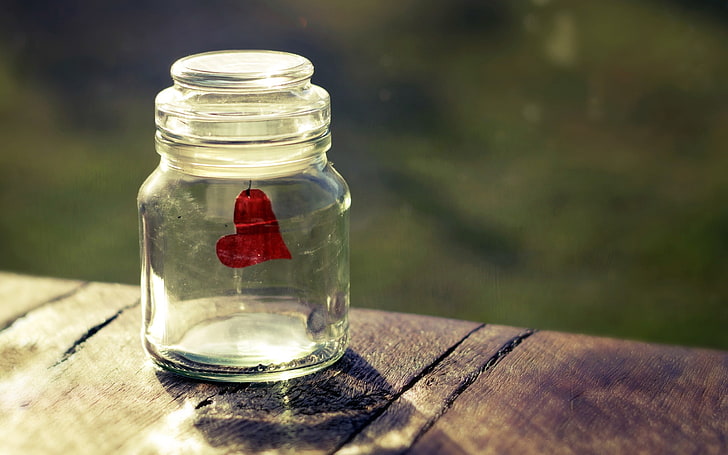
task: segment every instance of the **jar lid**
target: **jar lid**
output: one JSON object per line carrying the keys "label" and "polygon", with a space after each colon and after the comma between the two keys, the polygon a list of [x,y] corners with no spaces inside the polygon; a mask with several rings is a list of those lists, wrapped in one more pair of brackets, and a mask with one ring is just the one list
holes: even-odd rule
{"label": "jar lid", "polygon": [[296,85],[311,78],[314,71],[312,63],[307,59],[301,56],[284,52],[268,51],[218,51],[189,56],[178,60],[171,66],[171,75],[175,83],[191,88],[200,88],[249,91],[279,89]]}
{"label": "jar lid", "polygon": [[310,82],[314,67],[309,60],[301,56],[284,52],[251,50],[233,50],[203,53],[182,58],[172,65],[171,70],[174,86],[161,91],[156,98],[156,121],[158,132],[164,140],[187,145],[220,144],[257,147],[268,145],[307,142],[327,135],[330,121],[330,104],[328,92]]}

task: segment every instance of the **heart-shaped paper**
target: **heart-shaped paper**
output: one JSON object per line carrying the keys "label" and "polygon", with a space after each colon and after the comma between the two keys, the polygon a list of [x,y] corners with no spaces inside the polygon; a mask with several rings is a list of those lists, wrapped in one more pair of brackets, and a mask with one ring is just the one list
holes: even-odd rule
{"label": "heart-shaped paper", "polygon": [[220,238],[216,245],[216,251],[219,259],[225,266],[233,268],[240,268],[249,266],[273,259],[291,259],[292,257],[280,233],[279,225],[272,208],[270,200],[262,190],[256,189],[248,189],[241,192],[236,199],[233,219],[236,227],[236,234],[227,235]]}

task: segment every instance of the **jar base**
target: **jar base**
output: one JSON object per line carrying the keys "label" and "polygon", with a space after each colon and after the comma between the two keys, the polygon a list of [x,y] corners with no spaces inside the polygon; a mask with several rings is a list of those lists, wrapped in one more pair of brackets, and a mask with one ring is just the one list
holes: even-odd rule
{"label": "jar base", "polygon": [[176,344],[161,346],[144,337],[145,348],[154,362],[164,369],[197,379],[227,382],[258,382],[284,380],[309,374],[333,364],[344,354],[348,341],[346,335],[332,340],[318,341],[310,337],[298,319],[285,315],[270,313],[249,313],[201,323],[187,331]]}

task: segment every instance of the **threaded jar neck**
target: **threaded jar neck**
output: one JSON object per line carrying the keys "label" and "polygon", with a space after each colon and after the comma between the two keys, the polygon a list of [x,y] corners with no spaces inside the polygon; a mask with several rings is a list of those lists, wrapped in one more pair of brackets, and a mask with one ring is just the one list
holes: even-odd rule
{"label": "threaded jar neck", "polygon": [[179,164],[179,168],[202,168],[209,171],[221,165],[231,172],[237,167],[251,169],[262,166],[290,165],[294,162],[304,162],[325,153],[329,146],[330,101],[328,93],[322,88],[312,84],[313,66],[306,58],[293,54],[273,51],[219,51],[194,55],[180,59],[172,65],[171,72],[174,85],[160,92],[156,99],[157,151],[170,162]]}

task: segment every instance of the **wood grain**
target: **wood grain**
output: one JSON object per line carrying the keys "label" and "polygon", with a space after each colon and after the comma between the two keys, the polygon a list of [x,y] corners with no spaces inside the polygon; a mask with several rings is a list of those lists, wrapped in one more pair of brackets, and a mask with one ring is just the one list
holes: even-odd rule
{"label": "wood grain", "polygon": [[129,454],[328,453],[450,453],[459,454],[502,453],[728,453],[728,353],[529,330],[422,316],[356,309],[351,311],[352,344],[342,360],[328,369],[306,377],[274,383],[248,384],[221,384],[189,380],[156,369],[144,357],[140,343],[139,287],[95,283],[59,282],[0,273],[0,295],[25,295],[8,314],[22,314],[0,332],[0,454],[111,453]]}
{"label": "wood grain", "polygon": [[0,330],[4,329],[14,321],[34,308],[41,306],[75,292],[86,284],[79,281],[42,278],[4,272],[0,272]]}
{"label": "wood grain", "polygon": [[[2,333],[1,346],[13,345],[26,332],[34,332],[39,343],[36,356],[25,355],[13,366],[11,375],[0,382],[0,408],[6,416],[0,427],[0,436],[8,453],[178,453],[194,448],[196,453],[264,452],[331,453],[382,413],[390,402],[420,379],[420,375],[481,324],[468,322],[363,310],[352,310],[352,345],[343,359],[333,367],[312,376],[272,384],[230,385],[190,381],[155,369],[144,360],[139,343],[139,309],[134,305],[137,288],[95,284],[68,299],[30,313],[25,324],[15,324]],[[103,315],[88,317],[84,313],[106,307],[104,302],[114,302]],[[90,308],[88,300],[92,291],[103,293],[94,300],[99,308]],[[401,425],[407,425],[414,408],[408,408],[401,416]],[[74,327],[73,334],[65,334],[65,326]]]}
{"label": "wood grain", "polygon": [[[399,453],[404,451],[439,419],[459,396],[466,389],[486,370],[497,363],[510,347],[531,334],[531,331],[501,326],[482,326],[472,332],[422,375],[422,379],[414,383],[399,396],[387,407],[386,411],[337,452],[341,454],[372,453]],[[448,439],[448,435],[441,434],[440,439]]]}
{"label": "wood grain", "polygon": [[[483,374],[413,447],[413,453],[474,453],[493,454],[506,453],[615,454],[666,453],[728,454],[728,353],[705,350],[663,346],[551,332],[540,332],[531,337],[504,359],[499,366]],[[448,439],[441,438],[440,434],[448,434]]]}
{"label": "wood grain", "polygon": [[[139,291],[137,287],[112,284],[91,283],[83,286],[78,285],[69,292],[46,301],[45,304],[30,311],[0,332],[0,379],[10,380],[16,376],[21,383],[37,371],[42,372],[71,355],[82,345],[85,340],[115,317],[124,308],[137,304],[139,300]],[[34,281],[32,286],[42,290],[48,288]]]}

